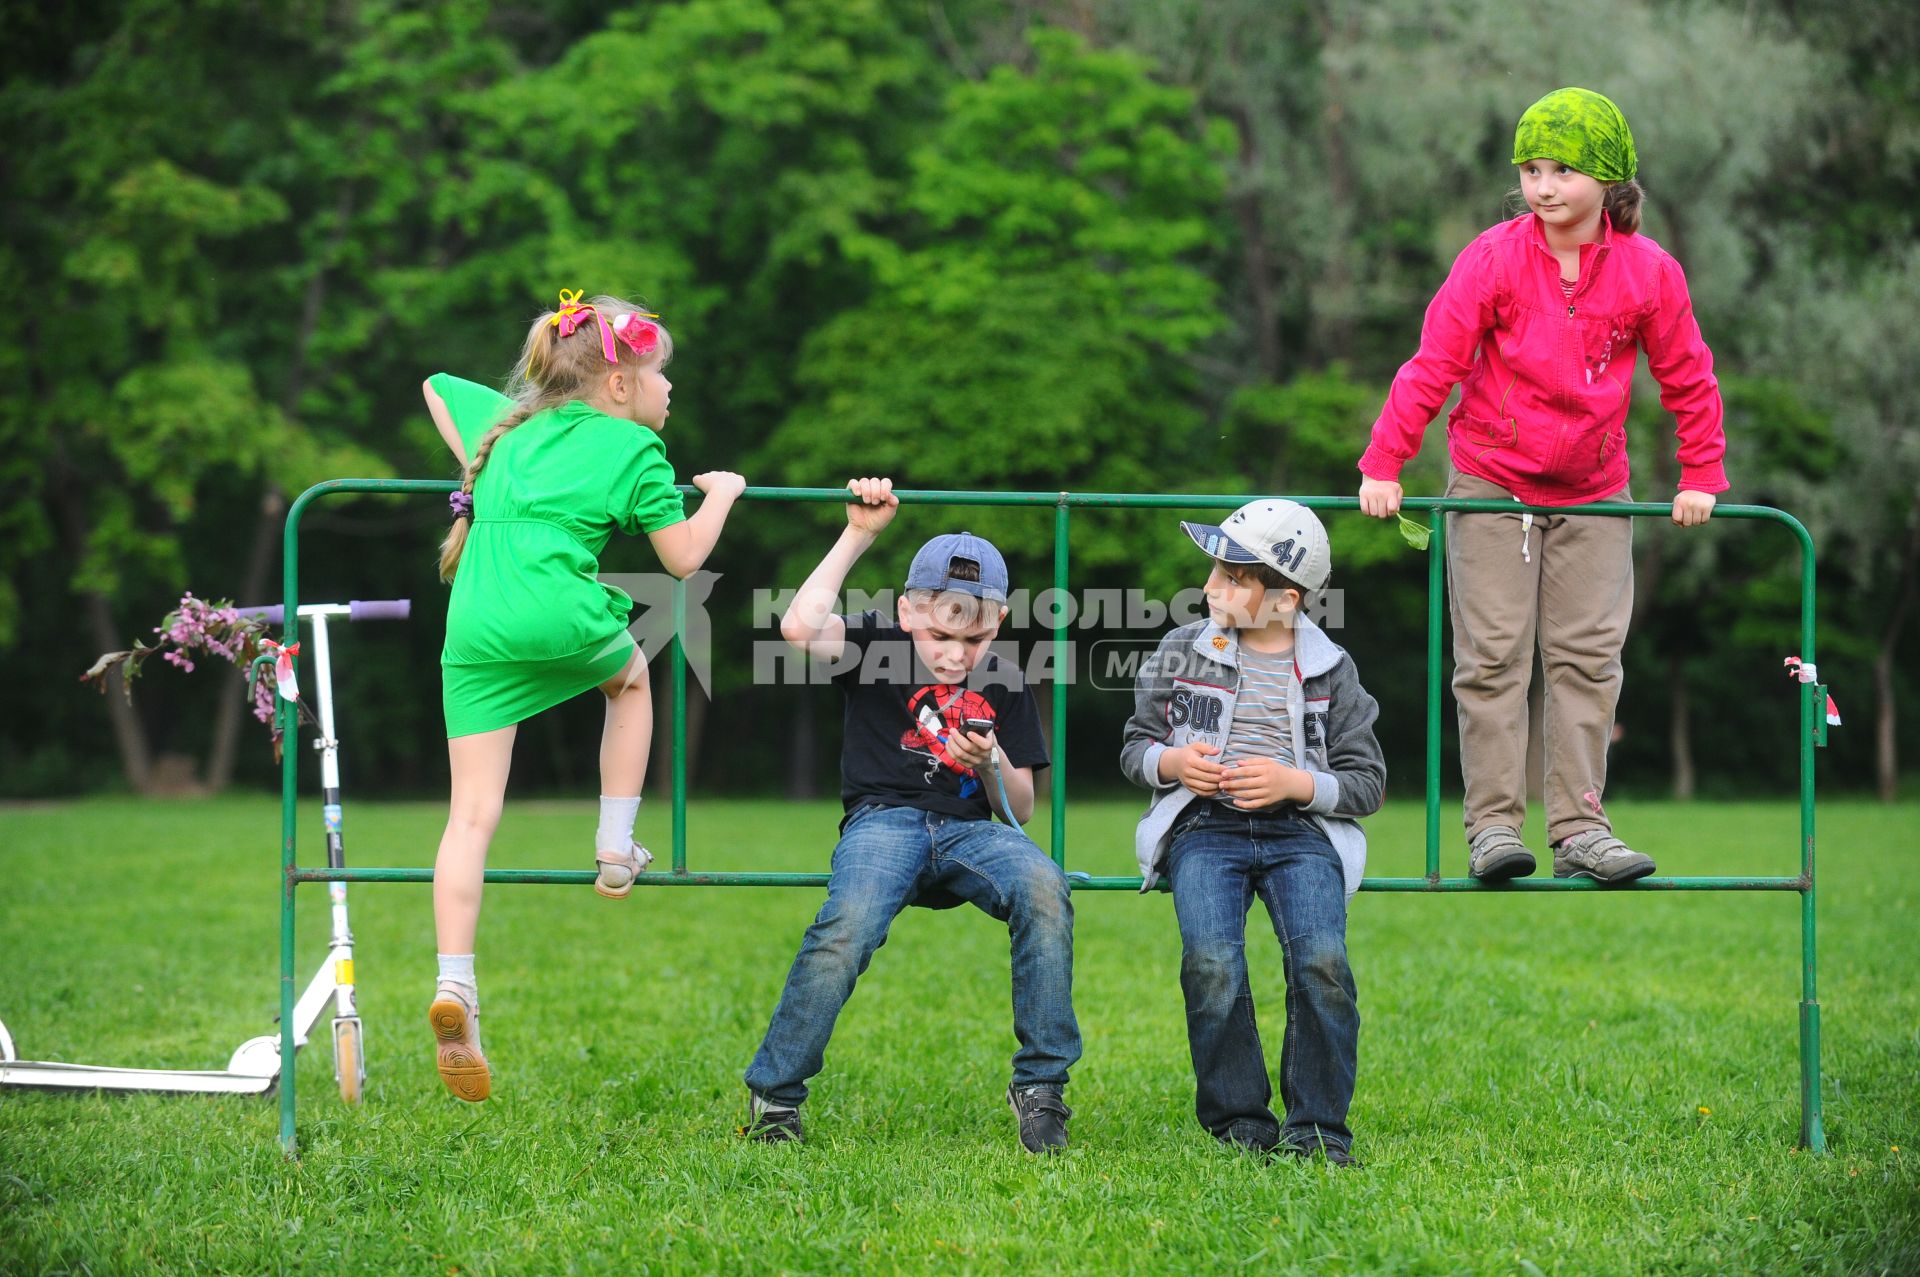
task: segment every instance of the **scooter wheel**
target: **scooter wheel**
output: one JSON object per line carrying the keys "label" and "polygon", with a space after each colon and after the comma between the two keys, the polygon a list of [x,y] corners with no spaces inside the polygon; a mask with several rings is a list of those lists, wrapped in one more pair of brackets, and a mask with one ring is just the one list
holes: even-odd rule
{"label": "scooter wheel", "polygon": [[341,1097],[344,1103],[355,1104],[361,1103],[365,1076],[364,1052],[361,1023],[356,1019],[336,1020],[334,1027],[335,1067]]}

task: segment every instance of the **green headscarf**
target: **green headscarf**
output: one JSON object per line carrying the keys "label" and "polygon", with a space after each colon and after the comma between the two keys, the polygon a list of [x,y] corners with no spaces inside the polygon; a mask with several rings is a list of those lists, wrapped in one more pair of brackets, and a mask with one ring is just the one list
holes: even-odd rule
{"label": "green headscarf", "polygon": [[1517,165],[1536,158],[1552,159],[1603,182],[1622,182],[1633,178],[1637,171],[1637,156],[1629,127],[1621,110],[1606,96],[1584,88],[1570,87],[1553,91],[1530,106],[1517,123],[1512,162]]}

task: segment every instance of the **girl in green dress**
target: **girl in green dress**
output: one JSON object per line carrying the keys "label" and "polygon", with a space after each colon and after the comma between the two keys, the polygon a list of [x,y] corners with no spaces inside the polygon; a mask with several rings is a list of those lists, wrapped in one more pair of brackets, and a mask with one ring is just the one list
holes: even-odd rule
{"label": "girl in green dress", "polygon": [[618,299],[562,291],[560,306],[535,320],[507,396],[441,373],[422,388],[436,425],[464,467],[461,490],[450,495],[454,521],[442,549],[441,575],[452,583],[442,667],[451,778],[450,813],[434,869],[434,906],[440,970],[431,1012],[440,1076],[456,1097],[477,1102],[490,1094],[490,1073],[479,1039],[473,956],[487,848],[500,818],[518,722],[592,688],[606,696],[595,891],[623,898],[652,858],[632,837],[653,726],[645,658],[626,628],[632,600],[598,578],[598,558],[615,529],[648,537],[667,572],[685,579],[705,562],[745,481],[736,473],[715,471],[693,477],[705,500],[688,519],[661,441],[672,386],[663,373],[673,342],[656,317]]}

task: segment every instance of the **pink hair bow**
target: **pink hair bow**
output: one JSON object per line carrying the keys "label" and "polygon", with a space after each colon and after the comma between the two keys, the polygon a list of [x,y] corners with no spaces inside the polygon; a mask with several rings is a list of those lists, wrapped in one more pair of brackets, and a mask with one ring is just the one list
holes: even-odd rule
{"label": "pink hair bow", "polygon": [[655,351],[659,344],[659,328],[651,321],[659,318],[657,314],[650,312],[629,312],[617,316],[612,323],[613,332],[637,355],[644,358]]}

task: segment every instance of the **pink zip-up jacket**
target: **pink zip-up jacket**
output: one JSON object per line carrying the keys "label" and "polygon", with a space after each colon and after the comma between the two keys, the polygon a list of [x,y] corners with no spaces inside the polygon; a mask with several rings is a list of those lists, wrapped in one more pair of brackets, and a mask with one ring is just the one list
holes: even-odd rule
{"label": "pink zip-up jacket", "polygon": [[1624,434],[1632,378],[1639,349],[1661,387],[1661,403],[1676,419],[1681,490],[1725,491],[1723,403],[1680,265],[1649,237],[1615,232],[1603,213],[1601,240],[1581,246],[1579,276],[1570,304],[1560,288],[1560,268],[1537,217],[1529,212],[1486,230],[1462,251],[1426,313],[1418,352],[1399,369],[1358,468],[1370,478],[1397,482],[1404,463],[1417,453],[1427,426],[1457,383],[1463,392],[1446,425],[1451,460],[1458,470],[1500,485],[1529,505],[1572,505],[1600,499],[1625,489],[1630,476]]}

